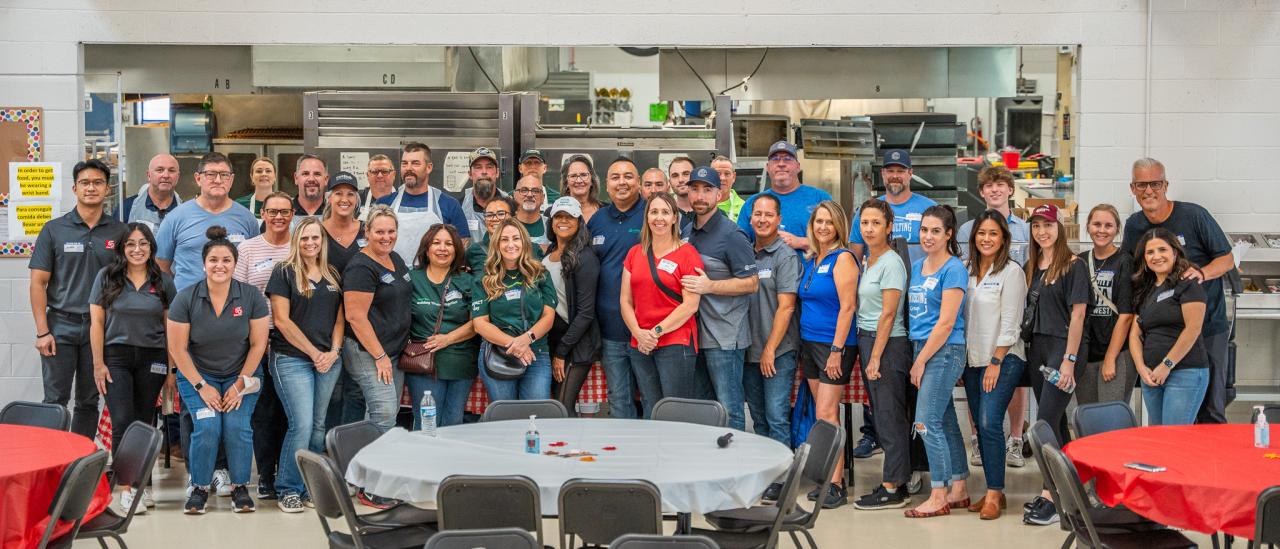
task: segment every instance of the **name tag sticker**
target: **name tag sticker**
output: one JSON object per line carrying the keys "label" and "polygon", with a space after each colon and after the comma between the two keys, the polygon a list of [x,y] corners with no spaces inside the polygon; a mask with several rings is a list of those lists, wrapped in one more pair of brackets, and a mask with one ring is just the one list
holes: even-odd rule
{"label": "name tag sticker", "polygon": [[675,269],[677,268],[677,264],[669,259],[662,259],[659,263],[657,267],[658,269],[673,275]]}
{"label": "name tag sticker", "polygon": [[519,289],[512,289],[504,292],[505,299],[509,301],[521,299],[520,298],[523,292]]}
{"label": "name tag sticker", "polygon": [[227,237],[230,242],[237,244],[242,243],[245,239],[243,234],[231,234]]}
{"label": "name tag sticker", "polygon": [[406,272],[402,277],[403,280],[406,281],[411,281],[411,278],[409,272]]}
{"label": "name tag sticker", "polygon": [[216,417],[216,411],[210,408],[202,408],[195,411],[195,418],[198,420],[211,419]]}
{"label": "name tag sticker", "polygon": [[909,213],[904,216],[909,221],[913,221],[917,222],[922,220],[922,214],[918,213]]}
{"label": "name tag sticker", "polygon": [[150,365],[150,370],[152,374],[156,374],[165,375],[168,373],[168,366],[164,363],[155,362]]}
{"label": "name tag sticker", "polygon": [[829,272],[831,266],[828,264],[824,265],[822,265],[818,267],[817,272],[819,274],[825,274]]}
{"label": "name tag sticker", "polygon": [[1177,236],[1178,242],[1179,240],[1180,245],[1185,246],[1186,244],[1186,240],[1184,236],[1185,235],[1179,234]]}
{"label": "name tag sticker", "polygon": [[474,219],[470,219],[468,222],[468,226],[470,231],[480,231],[480,224],[479,220]]}
{"label": "name tag sticker", "polygon": [[768,279],[772,277],[772,269],[758,269],[758,275],[759,279]]}
{"label": "name tag sticker", "polygon": [[84,243],[80,242],[68,242],[64,244],[64,253],[84,253]]}
{"label": "name tag sticker", "polygon": [[1161,302],[1173,296],[1175,290],[1171,289],[1160,293],[1156,297],[1156,302]]}
{"label": "name tag sticker", "polygon": [[592,237],[592,244],[597,246],[605,244],[605,236],[601,235],[597,235]]}
{"label": "name tag sticker", "polygon": [[367,239],[363,238],[358,238],[356,241],[358,247],[362,248],[366,247],[368,243]]}
{"label": "name tag sticker", "polygon": [[455,290],[451,290],[445,294],[445,301],[450,302],[462,299],[462,295],[459,291]]}
{"label": "name tag sticker", "polygon": [[379,279],[384,283],[389,284],[393,283],[395,278],[392,273],[384,273]]}
{"label": "name tag sticker", "polygon": [[269,258],[270,259],[265,259],[255,264],[253,268],[254,272],[260,272],[271,269],[275,263],[275,259]]}
{"label": "name tag sticker", "polygon": [[926,290],[932,290],[936,288],[938,283],[938,279],[933,277],[929,277],[922,283],[922,287]]}

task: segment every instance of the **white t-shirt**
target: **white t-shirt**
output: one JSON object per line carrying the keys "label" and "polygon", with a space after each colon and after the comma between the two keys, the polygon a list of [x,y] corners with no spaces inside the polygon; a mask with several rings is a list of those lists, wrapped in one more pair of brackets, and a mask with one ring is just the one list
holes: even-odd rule
{"label": "white t-shirt", "polygon": [[541,262],[547,270],[556,292],[557,298],[557,303],[555,309],[556,314],[564,321],[568,323],[568,301],[566,298],[566,285],[563,276],[563,267],[561,261],[553,261],[548,257],[544,257]]}

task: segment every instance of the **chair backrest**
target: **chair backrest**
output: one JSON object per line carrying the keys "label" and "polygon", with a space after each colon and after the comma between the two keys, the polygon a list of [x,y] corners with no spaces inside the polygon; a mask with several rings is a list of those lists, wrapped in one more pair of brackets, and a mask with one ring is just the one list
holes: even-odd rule
{"label": "chair backrest", "polygon": [[1084,437],[1116,430],[1136,427],[1137,423],[1133,410],[1126,402],[1118,401],[1110,401],[1079,405],[1072,414],[1072,426],[1077,437]]}
{"label": "chair backrest", "polygon": [[717,401],[692,399],[673,397],[666,397],[654,404],[651,413],[651,420],[683,422],[718,427],[726,427],[728,423],[728,413],[724,406]]}
{"label": "chair backrest", "polygon": [[528,477],[516,475],[508,476],[478,476],[452,475],[442,480],[437,493],[438,515],[440,530],[479,529],[514,527],[535,533],[538,544],[542,545],[541,512],[538,486]]}
{"label": "chair backrest", "polygon": [[1258,499],[1254,543],[1259,544],[1280,544],[1280,486],[1274,486],[1263,490]]}
{"label": "chair backrest", "polygon": [[561,547],[574,547],[573,536],[581,538],[581,544],[608,545],[624,534],[661,534],[663,527],[661,498],[658,488],[651,482],[644,480],[594,480],[574,479],[566,482],[561,488],[558,498],[558,504],[560,517]]}
{"label": "chair backrest", "polygon": [[[769,531],[768,541],[762,546],[767,548],[776,546],[777,539],[783,523],[787,517],[796,509],[797,501],[801,494],[802,476],[804,466],[811,453],[811,446],[807,442],[800,445],[795,451],[792,464],[785,477],[776,506],[777,511]],[[820,506],[820,502],[814,505]]]}
{"label": "chair backrest", "polygon": [[356,547],[364,547],[361,536],[363,531],[354,519],[356,513],[345,482],[334,459],[305,449],[299,449],[294,456],[303,478],[304,483],[310,496],[327,538],[332,532],[327,520],[341,518],[345,519],[346,525]]}
{"label": "chair backrest", "polygon": [[1091,505],[1076,469],[1064,453],[1053,444],[1046,443],[1040,446],[1040,451],[1043,455],[1043,459],[1048,468],[1048,474],[1052,477],[1057,488],[1057,492],[1053,497],[1062,521],[1069,526],[1079,540],[1091,540],[1087,547],[1104,547],[1099,539],[1097,530],[1088,512]]}
{"label": "chair backrest", "polygon": [[560,401],[547,399],[537,400],[503,400],[491,402],[485,410],[480,420],[482,422],[527,419],[533,414],[540,419],[547,419],[568,418],[568,410]]}
{"label": "chair backrest", "polygon": [[53,533],[59,521],[73,523],[72,529],[58,539],[73,540],[80,529],[84,517],[106,469],[109,455],[104,451],[98,450],[89,455],[78,459],[71,463],[64,471],[48,511],[51,517],[38,547],[44,549],[52,540]]}
{"label": "chair backrest", "polygon": [[711,539],[701,535],[678,535],[672,536],[629,534],[619,538],[611,545],[609,549],[719,549],[718,545]]}
{"label": "chair backrest", "polygon": [[[1271,404],[1264,406],[1262,412],[1265,416],[1269,424],[1274,425],[1280,424],[1280,405]],[[1255,408],[1251,415],[1250,422],[1251,424],[1257,421],[1258,412]]]}
{"label": "chair backrest", "polygon": [[[112,488],[119,485],[127,486],[136,490],[141,490],[148,484],[163,441],[161,433],[154,427],[136,420],[127,427],[115,452],[112,467],[114,471]],[[134,497],[121,528],[126,528],[133,517],[135,510],[143,498]]]}
{"label": "chair backrest", "polygon": [[425,549],[539,549],[536,539],[525,530],[518,528],[496,528],[492,529],[456,530],[438,532],[430,537],[426,544]]}
{"label": "chair backrest", "polygon": [[327,433],[325,439],[327,453],[334,461],[341,476],[345,475],[350,462],[359,451],[382,435],[382,431],[373,421],[363,420],[348,424],[336,426]]}
{"label": "chair backrest", "polygon": [[6,405],[0,413],[0,424],[21,425],[46,428],[64,431],[69,431],[71,419],[69,410],[65,406],[35,402],[15,401]]}
{"label": "chair backrest", "polygon": [[[802,470],[802,489],[811,486],[819,488],[819,493],[825,494],[827,490],[845,443],[845,432],[843,428],[833,423],[823,420],[817,420],[811,428],[806,441],[810,447],[810,452]],[[807,527],[813,527],[823,506],[815,504],[812,512],[808,514]]]}

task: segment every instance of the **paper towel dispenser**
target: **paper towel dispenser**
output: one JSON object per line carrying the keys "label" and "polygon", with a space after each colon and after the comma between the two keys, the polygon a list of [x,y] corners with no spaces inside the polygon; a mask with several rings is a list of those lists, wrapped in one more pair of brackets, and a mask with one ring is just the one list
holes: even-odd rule
{"label": "paper towel dispenser", "polygon": [[213,151],[212,140],[216,132],[216,120],[213,112],[196,105],[175,105],[171,107],[170,120],[170,154],[203,154]]}

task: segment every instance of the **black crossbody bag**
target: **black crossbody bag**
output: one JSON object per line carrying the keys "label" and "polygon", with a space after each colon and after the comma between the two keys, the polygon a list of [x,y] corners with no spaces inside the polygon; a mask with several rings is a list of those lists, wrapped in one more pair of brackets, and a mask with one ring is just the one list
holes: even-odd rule
{"label": "black crossbody bag", "polygon": [[683,303],[683,299],[682,294],[673,290],[665,285],[661,280],[658,273],[655,257],[651,249],[646,251],[647,258],[651,276],[658,289],[678,303]]}

